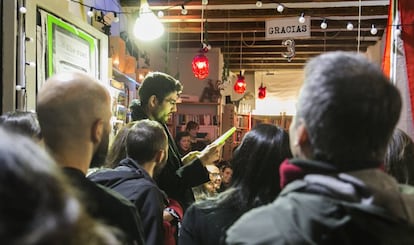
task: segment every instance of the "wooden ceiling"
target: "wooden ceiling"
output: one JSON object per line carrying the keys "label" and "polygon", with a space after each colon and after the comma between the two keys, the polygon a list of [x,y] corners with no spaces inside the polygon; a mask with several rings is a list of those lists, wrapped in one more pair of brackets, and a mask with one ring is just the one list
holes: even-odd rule
{"label": "wooden ceiling", "polygon": [[[201,0],[181,1],[171,0],[167,1],[157,0],[148,0],[149,5],[155,13],[162,9],[164,13],[162,20],[167,32],[163,37],[165,42],[169,43],[169,48],[193,48],[197,49],[201,47],[201,22],[204,22],[204,30],[208,30],[203,35],[210,45],[215,48],[219,47],[230,70],[237,72],[240,68],[249,71],[288,69],[302,69],[304,64],[309,58],[324,52],[340,50],[365,52],[367,48],[380,40],[386,27],[389,1],[385,0],[371,0],[357,1],[335,0],[324,1],[320,0],[285,0],[281,1],[263,0],[261,8],[256,5],[256,0],[208,0],[208,4],[204,8],[204,18],[201,17],[203,5]],[[294,39],[295,43],[295,55],[290,62],[281,55],[287,51],[286,46],[282,45],[282,40],[265,40],[265,20],[292,17],[299,17],[302,13],[311,18],[311,37]],[[121,0],[124,10],[130,12],[139,10],[139,0]],[[328,25],[326,29],[322,29],[320,25],[325,18]],[[276,9],[279,3],[284,6],[283,12],[279,13]],[[378,31],[374,36],[370,33],[373,24]],[[349,22],[353,23],[354,29],[350,31],[346,27]],[[182,4],[188,12],[185,16],[181,13]]]}

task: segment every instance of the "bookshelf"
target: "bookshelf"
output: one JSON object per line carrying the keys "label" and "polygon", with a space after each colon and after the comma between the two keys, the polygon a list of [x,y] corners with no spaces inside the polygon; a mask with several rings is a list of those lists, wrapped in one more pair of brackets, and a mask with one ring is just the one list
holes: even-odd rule
{"label": "bookshelf", "polygon": [[252,125],[253,127],[258,124],[265,123],[276,125],[288,131],[291,123],[292,123],[292,120],[293,116],[284,114],[279,115],[279,116],[255,115],[252,116]]}
{"label": "bookshelf", "polygon": [[251,130],[252,122],[252,118],[250,113],[237,114],[235,105],[231,104],[225,104],[224,107],[222,119],[222,133],[234,126],[236,127],[236,131],[233,136],[228,139],[223,147],[223,152],[222,156],[223,160],[230,160],[233,152],[234,148],[238,146],[246,133]]}
{"label": "bookshelf", "polygon": [[186,123],[190,121],[194,121],[198,123],[200,128],[199,131],[201,133],[208,133],[210,139],[213,140],[217,138],[220,134],[220,118],[221,112],[219,103],[209,102],[182,102],[177,104],[177,111],[172,117],[167,124],[169,127],[171,133],[175,136],[177,132],[185,130]]}

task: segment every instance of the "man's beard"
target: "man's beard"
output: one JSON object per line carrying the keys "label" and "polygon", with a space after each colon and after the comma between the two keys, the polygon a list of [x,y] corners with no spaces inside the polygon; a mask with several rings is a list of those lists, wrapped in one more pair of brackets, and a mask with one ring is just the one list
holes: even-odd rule
{"label": "man's beard", "polygon": [[104,165],[108,150],[109,140],[109,131],[108,133],[106,129],[103,136],[103,137],[98,147],[93,156],[91,161],[90,168],[98,168]]}

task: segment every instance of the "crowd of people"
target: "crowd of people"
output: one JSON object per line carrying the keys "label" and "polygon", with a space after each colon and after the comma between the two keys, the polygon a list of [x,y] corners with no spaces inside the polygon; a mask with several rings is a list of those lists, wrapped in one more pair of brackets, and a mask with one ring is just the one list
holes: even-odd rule
{"label": "crowd of people", "polygon": [[379,68],[358,54],[343,52],[329,52],[311,59],[305,67],[304,81],[298,97],[296,114],[288,132],[278,126],[267,124],[256,125],[245,135],[228,162],[219,160],[222,144],[196,140],[199,124],[190,121],[185,130],[173,137],[166,126],[167,119],[177,110],[176,103],[184,87],[179,81],[164,73],[154,72],[146,76],[139,90],[139,99],[130,106],[133,121],[121,128],[110,145],[110,96],[106,88],[93,78],[81,73],[62,73],[51,76],[38,93],[36,112],[8,112],[0,116],[0,200],[0,218],[0,242],[14,245],[71,244],[155,244],[414,244],[414,142],[406,133],[396,127],[400,114],[402,103],[399,91],[382,73]]}

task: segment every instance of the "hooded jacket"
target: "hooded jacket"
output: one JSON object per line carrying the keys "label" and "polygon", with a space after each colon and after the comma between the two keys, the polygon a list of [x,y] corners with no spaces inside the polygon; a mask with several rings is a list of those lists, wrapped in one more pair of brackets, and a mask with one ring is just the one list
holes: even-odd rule
{"label": "hooded jacket", "polygon": [[329,164],[312,161],[300,160],[295,160],[290,163],[303,169],[312,169],[312,173],[304,174],[303,178],[293,180],[285,187],[278,198],[273,203],[252,210],[244,215],[227,230],[226,244],[348,244],[414,244],[414,196],[402,193],[396,180],[379,169],[364,169],[341,173],[335,173],[327,169],[321,169],[321,166],[329,166]]}
{"label": "hooded jacket", "polygon": [[106,186],[119,193],[129,200],[134,203],[140,215],[144,229],[145,240],[146,244],[152,244],[156,245],[163,244],[164,235],[163,222],[163,212],[165,207],[168,202],[165,195],[157,186],[155,182],[143,168],[136,162],[132,159],[128,158],[120,162],[117,168],[113,169],[108,169],[97,171],[87,177],[96,183]]}
{"label": "hooded jacket", "polygon": [[[158,172],[154,173],[154,178],[161,189],[167,193],[168,197],[178,201],[185,211],[195,200],[193,193],[191,188],[202,184],[209,181],[209,173],[198,158],[197,158],[184,166],[181,160],[180,154],[175,142],[169,131],[167,126],[163,124],[164,129],[168,137],[168,141],[169,145],[167,162],[164,167]],[[141,106],[134,109],[134,120],[148,119],[148,118]]]}

